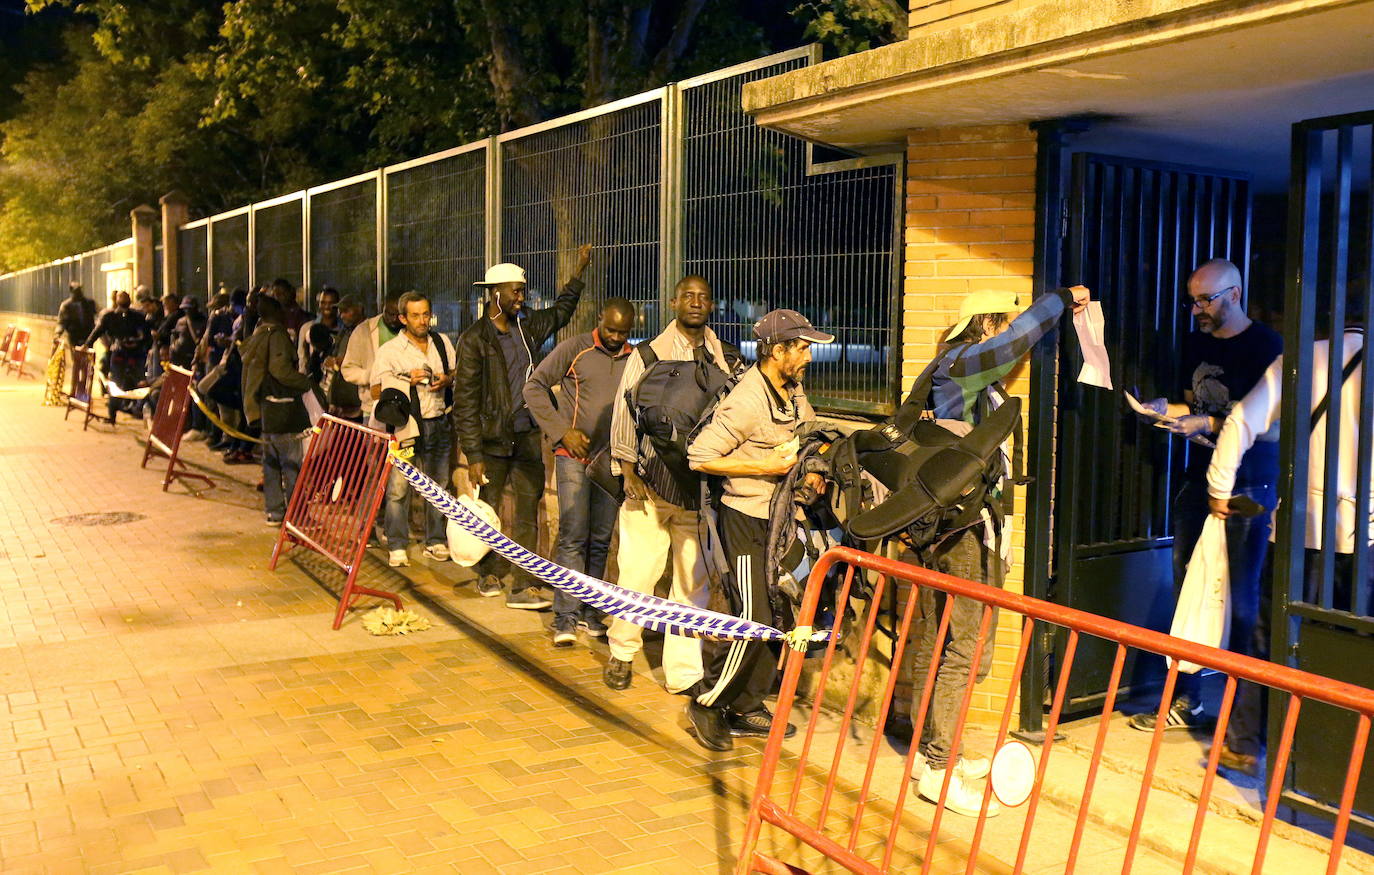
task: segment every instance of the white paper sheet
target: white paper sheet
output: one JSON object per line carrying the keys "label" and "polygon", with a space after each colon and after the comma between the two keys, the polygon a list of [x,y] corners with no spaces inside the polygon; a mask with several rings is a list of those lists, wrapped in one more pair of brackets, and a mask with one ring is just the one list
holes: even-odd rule
{"label": "white paper sheet", "polygon": [[1078,377],[1079,382],[1110,390],[1113,388],[1108,355],[1104,343],[1104,318],[1100,301],[1091,301],[1083,311],[1073,316],[1073,322],[1083,356],[1084,362]]}

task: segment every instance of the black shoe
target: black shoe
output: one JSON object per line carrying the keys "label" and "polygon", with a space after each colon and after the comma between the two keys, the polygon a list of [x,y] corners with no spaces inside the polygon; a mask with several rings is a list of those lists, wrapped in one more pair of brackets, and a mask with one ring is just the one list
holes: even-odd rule
{"label": "black shoe", "polygon": [[[764,738],[768,737],[771,731],[774,717],[765,707],[746,714],[729,713],[726,719],[729,729],[730,735],[734,737],[755,737]],[[784,733],[784,738],[792,738],[796,732],[796,726],[789,723]]]}
{"label": "black shoe", "polygon": [[711,751],[727,751],[733,748],[731,733],[723,710],[702,705],[694,699],[689,702],[686,709],[686,715],[690,726],[689,731],[701,746]]}
{"label": "black shoe", "polygon": [[[1207,728],[1208,722],[1201,704],[1196,704],[1187,696],[1180,696],[1171,705],[1165,716],[1164,731],[1188,731]],[[1149,711],[1135,714],[1126,722],[1130,728],[1142,731],[1154,732],[1156,724],[1156,712]]]}
{"label": "black shoe", "polygon": [[480,596],[485,597],[493,597],[500,596],[503,591],[502,583],[500,578],[494,575],[482,575],[479,579],[477,585],[477,590]]}
{"label": "black shoe", "polygon": [[630,687],[632,682],[632,662],[611,657],[607,661],[603,674],[603,681],[608,688],[615,690],[624,690]]}
{"label": "black shoe", "polygon": [[552,628],[552,644],[556,647],[569,647],[575,644],[577,640],[576,630],[578,624],[570,617],[557,617],[554,622]]}
{"label": "black shoe", "polygon": [[507,596],[505,604],[507,608],[526,610],[545,610],[552,607],[552,600],[542,594],[541,590],[536,587],[529,587],[523,590],[510,592]]}
{"label": "black shoe", "polygon": [[596,614],[586,614],[577,621],[577,627],[591,637],[598,638],[602,638],[607,635],[608,627],[602,618]]}

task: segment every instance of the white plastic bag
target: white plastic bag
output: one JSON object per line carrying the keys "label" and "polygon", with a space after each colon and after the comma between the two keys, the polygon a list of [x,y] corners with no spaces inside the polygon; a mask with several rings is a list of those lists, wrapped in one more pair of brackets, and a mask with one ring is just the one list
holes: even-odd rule
{"label": "white plastic bag", "polygon": [[[448,545],[452,560],[463,567],[472,567],[490,550],[489,546],[450,519],[446,528]],[[493,527],[500,531],[500,515],[488,504],[473,496],[464,494],[457,496],[457,501]]]}
{"label": "white plastic bag", "polygon": [[[1221,648],[1225,647],[1229,634],[1230,615],[1229,570],[1225,521],[1209,514],[1190,559],[1170,629],[1170,635],[1200,644]],[[1191,674],[1198,672],[1202,666],[1181,660],[1178,671]]]}

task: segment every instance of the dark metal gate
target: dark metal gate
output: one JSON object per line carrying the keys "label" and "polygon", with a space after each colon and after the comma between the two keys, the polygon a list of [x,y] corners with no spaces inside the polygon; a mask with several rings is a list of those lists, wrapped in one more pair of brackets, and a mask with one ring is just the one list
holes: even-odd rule
{"label": "dark metal gate", "polygon": [[[1370,581],[1370,519],[1371,449],[1374,445],[1374,382],[1362,380],[1362,367],[1350,374],[1346,398],[1334,390],[1315,442],[1310,439],[1314,376],[1319,362],[1325,365],[1324,387],[1341,383],[1342,355],[1328,355],[1324,338],[1341,338],[1349,328],[1362,328],[1374,302],[1371,255],[1374,244],[1374,145],[1374,112],[1307,120],[1293,127],[1289,210],[1288,281],[1285,301],[1281,457],[1276,535],[1272,657],[1310,672],[1374,688],[1374,588]],[[1328,753],[1350,743],[1356,724],[1349,716],[1312,702],[1302,707],[1282,801],[1303,812],[1331,816],[1339,799],[1345,764]],[[1365,779],[1357,793],[1352,826],[1374,835],[1374,781]],[[1334,520],[1342,510],[1354,533],[1323,524],[1319,544],[1308,540],[1309,520]],[[1314,449],[1333,459],[1344,455],[1353,464],[1308,466]],[[1287,702],[1270,700],[1270,738],[1277,737],[1277,722]],[[1363,775],[1370,775],[1374,757],[1366,756]],[[1342,546],[1338,534],[1350,539]]]}
{"label": "dark metal gate", "polygon": [[[1191,328],[1190,315],[1179,304],[1194,266],[1212,257],[1228,257],[1245,272],[1248,259],[1251,204],[1249,177],[1240,174],[1093,154],[1073,156],[1064,280],[1087,285],[1105,309],[1105,343],[1111,357],[1113,385],[1144,398],[1164,396],[1177,400],[1182,339]],[[1059,385],[1053,601],[1137,625],[1166,631],[1173,611],[1171,503],[1185,459],[1185,449],[1168,434],[1137,423],[1124,406],[1121,393],[1084,386],[1076,381],[1081,362],[1073,332],[1063,333]],[[1108,684],[1113,652],[1111,644],[1092,639],[1080,642],[1065,707],[1078,710],[1099,706]],[[1152,661],[1127,666],[1123,685],[1153,683],[1162,666]]]}

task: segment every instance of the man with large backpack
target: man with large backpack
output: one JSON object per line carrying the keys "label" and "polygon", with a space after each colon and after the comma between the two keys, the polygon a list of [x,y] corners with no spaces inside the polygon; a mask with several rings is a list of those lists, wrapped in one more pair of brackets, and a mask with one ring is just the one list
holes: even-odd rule
{"label": "man with large backpack", "polygon": [[[672,600],[705,608],[709,597],[708,574],[698,535],[700,498],[699,476],[689,469],[685,456],[686,437],[705,405],[713,401],[740,360],[738,351],[724,344],[707,325],[715,307],[711,286],[702,276],[686,276],[676,284],[672,305],[676,318],[653,340],[639,344],[626,363],[611,421],[611,471],[624,479],[625,500],[619,511],[619,586],[651,594],[669,559],[672,567]],[[632,661],[642,647],[642,627],[616,618],[609,627],[609,657],[602,679],[610,689],[623,690],[632,684]],[[675,694],[693,687],[703,676],[699,641],[669,633],[664,637],[663,666],[667,690]]]}
{"label": "man with large backpack", "polygon": [[[772,499],[781,483],[796,464],[799,440],[814,427],[815,415],[801,386],[814,344],[833,342],[834,336],[816,330],[801,313],[783,308],[768,313],[753,326],[759,352],[758,364],[745,372],[690,443],[687,454],[693,471],[724,478],[717,523],[731,572],[726,590],[733,612],[743,618],[770,625],[776,623],[768,583],[767,551]],[[728,750],[733,746],[732,737],[767,737],[774,719],[763,703],[775,678],[775,656],[764,641],[738,641],[713,644],[704,678],[686,712],[696,741],[708,750]],[[818,494],[826,489],[820,472],[806,473],[807,484]]]}
{"label": "man with large backpack", "polygon": [[[1043,337],[1055,329],[1066,309],[1076,313],[1087,307],[1090,295],[1086,287],[1076,286],[1041,295],[1023,312],[1013,317],[1017,299],[1010,292],[982,291],[968,294],[936,357],[893,419],[905,431],[915,426],[909,419],[928,409],[934,418],[977,426],[1008,398],[1000,382]],[[969,669],[981,625],[982,603],[956,597],[951,605],[948,638],[936,653],[939,618],[945,599],[942,593],[923,587],[913,637],[913,685],[923,690],[932,661],[939,663],[924,725],[914,728],[922,752],[912,773],[920,796],[937,802],[946,777],[946,770]],[[1000,513],[1009,479],[1004,476],[984,494],[984,511],[971,521],[959,520],[964,527],[941,531],[935,544],[922,551],[920,563],[950,575],[1000,588],[1004,583],[1009,536]],[[945,810],[977,817],[984,794],[970,783],[988,775],[990,764],[987,759],[961,756],[951,775]],[[992,666],[993,641],[984,644],[977,677],[981,681]],[[913,695],[913,722],[922,695]],[[989,804],[988,816],[1000,813],[996,802]],[[989,637],[996,633],[995,613]]]}

